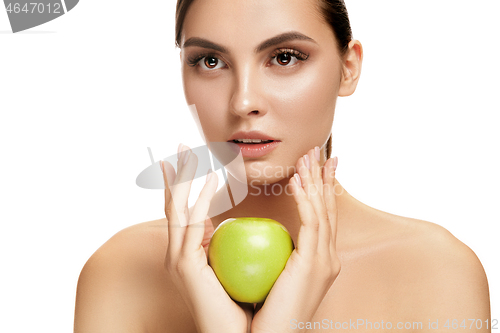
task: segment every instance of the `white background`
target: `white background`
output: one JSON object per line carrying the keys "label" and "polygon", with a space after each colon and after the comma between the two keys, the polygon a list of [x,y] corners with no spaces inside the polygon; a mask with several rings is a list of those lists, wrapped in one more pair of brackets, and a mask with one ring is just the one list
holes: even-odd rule
{"label": "white background", "polygon": [[[72,330],[76,284],[81,269],[93,252],[115,233],[130,225],[163,217],[163,191],[138,188],[135,183],[136,176],[150,163],[147,147],[152,147],[155,160],[174,154],[180,141],[194,148],[203,144],[185,102],[181,83],[178,51],[174,47],[174,1],[82,1],[69,13],[55,20],[21,33],[12,34],[6,12],[0,9],[0,69],[1,219],[0,332],[67,332]],[[489,278],[493,318],[500,318],[499,222],[499,122],[500,103],[498,99],[500,68],[498,1],[390,1],[348,0],[347,4],[355,38],[362,42],[365,56],[360,84],[354,96],[339,99],[333,130],[333,156],[339,156],[338,179],[348,192],[367,205],[395,214],[426,220],[442,225],[476,252]]]}

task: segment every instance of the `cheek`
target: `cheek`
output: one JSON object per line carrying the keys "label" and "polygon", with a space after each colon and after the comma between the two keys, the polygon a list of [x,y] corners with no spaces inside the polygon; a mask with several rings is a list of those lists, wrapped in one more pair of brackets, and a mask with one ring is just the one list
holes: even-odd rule
{"label": "cheek", "polygon": [[336,101],[340,85],[340,78],[334,65],[327,68],[319,63],[308,67],[299,74],[283,78],[271,85],[273,93],[274,108],[280,111],[281,122],[289,125],[287,127],[294,131],[298,139],[318,140],[324,136],[328,136],[331,129]]}
{"label": "cheek", "polygon": [[210,140],[214,133],[219,133],[218,127],[219,128],[225,123],[224,116],[224,111],[227,110],[227,89],[223,88],[224,83],[219,79],[216,85],[218,89],[215,89],[213,83],[188,74],[183,73],[183,79],[184,91],[187,104],[189,105],[194,104],[205,134]]}

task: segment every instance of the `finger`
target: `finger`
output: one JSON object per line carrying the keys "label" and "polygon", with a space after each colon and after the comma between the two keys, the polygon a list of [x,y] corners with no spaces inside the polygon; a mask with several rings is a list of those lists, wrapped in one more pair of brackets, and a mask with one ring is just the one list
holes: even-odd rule
{"label": "finger", "polygon": [[175,170],[172,165],[168,162],[164,161],[160,161],[161,172],[162,172],[165,190],[164,191],[165,201],[164,210],[166,215],[166,210],[169,203],[171,199],[171,193],[170,186],[168,185],[173,185],[173,183],[176,177],[176,173]]}
{"label": "finger", "polygon": [[335,157],[329,159],[325,164],[323,171],[324,190],[324,194],[325,204],[326,205],[331,232],[331,236],[330,249],[333,255],[336,251],[336,242],[337,226],[338,214],[336,198],[335,185],[335,179],[336,165],[339,158]]}
{"label": "finger", "polygon": [[328,256],[330,252],[331,228],[328,219],[328,214],[324,198],[324,184],[322,167],[319,163],[320,155],[320,150],[318,146],[316,146],[313,151],[309,152],[313,154],[311,161],[311,172],[313,176],[314,182],[320,190],[313,203],[318,215],[320,226],[319,225],[318,248],[318,252]]}
{"label": "finger", "polygon": [[[196,167],[196,156],[189,156],[193,154],[185,152],[180,154],[180,157],[178,161],[178,171],[174,183],[170,188],[172,198],[169,203],[166,211],[168,222],[168,253],[172,254],[175,258],[182,247],[185,231],[184,225],[187,225],[186,209],[191,185],[194,175]],[[182,163],[186,160],[186,164]]]}
{"label": "finger", "polygon": [[319,218],[323,217],[326,218],[326,210],[323,199],[322,195],[323,187],[323,183],[321,171],[321,167],[319,163],[315,157],[314,148],[305,155],[309,170],[303,169],[304,173],[299,175],[305,178],[305,184],[304,188],[311,202],[315,208],[317,214]]}
{"label": "finger", "polygon": [[[289,181],[294,199],[296,203],[301,223],[298,236],[296,251],[301,255],[308,257],[313,257],[317,250],[319,222],[316,216],[314,208],[312,204],[309,200],[306,193],[303,188],[304,184],[303,183],[302,178],[299,174],[295,174]],[[299,163],[302,167],[303,158],[301,158]],[[297,178],[299,178],[300,183],[298,183]]]}
{"label": "finger", "polygon": [[194,206],[190,220],[186,232],[183,249],[187,253],[191,253],[199,249],[202,244],[205,231],[205,224],[211,201],[217,189],[218,181],[216,173],[209,170],[206,181]]}
{"label": "finger", "polygon": [[327,211],[325,205],[322,194],[323,186],[323,181],[321,175],[321,168],[315,156],[315,150],[313,149],[308,152],[307,156],[309,162],[310,172],[304,172],[305,178],[304,183],[307,185],[304,187],[309,199],[313,206],[319,223],[318,230],[318,235],[317,250],[324,254],[329,255],[330,229],[328,223]]}
{"label": "finger", "polygon": [[[163,173],[165,188],[165,213],[167,216],[167,209],[169,204],[172,199],[172,195],[174,186],[177,179],[177,174],[172,165],[168,162],[162,162],[163,170],[162,168]],[[179,159],[181,161],[181,156],[183,144],[179,144],[177,155],[178,160],[177,163],[177,170],[180,171]],[[165,176],[166,173],[168,180],[168,182]],[[173,179],[172,177],[173,174]]]}
{"label": "finger", "polygon": [[[208,248],[209,244],[214,232],[214,227],[211,219],[209,218],[208,217],[205,221],[204,234],[201,246],[202,245],[207,256],[208,256]],[[213,201],[213,196],[212,199]]]}
{"label": "finger", "polygon": [[179,226],[183,227],[187,225],[189,216],[188,205],[188,199],[197,166],[197,156],[185,145],[178,161],[178,170],[176,179],[172,188],[172,199],[178,219]]}
{"label": "finger", "polygon": [[323,193],[323,189],[322,170],[321,166],[319,163],[320,154],[320,150],[318,146],[316,146],[316,147],[308,152],[308,155],[310,159],[311,163],[310,162],[311,170],[311,174],[316,185],[318,187],[320,196],[322,197]]}
{"label": "finger", "polygon": [[[175,216],[174,212],[172,210],[172,192],[169,184],[173,184],[169,180],[167,175],[167,171],[169,167],[173,167],[167,162],[161,161],[165,190],[165,215],[167,219],[168,229],[168,247],[172,249],[178,249],[182,243],[182,235],[177,232],[171,227],[174,222]],[[175,169],[174,174],[175,176]]]}

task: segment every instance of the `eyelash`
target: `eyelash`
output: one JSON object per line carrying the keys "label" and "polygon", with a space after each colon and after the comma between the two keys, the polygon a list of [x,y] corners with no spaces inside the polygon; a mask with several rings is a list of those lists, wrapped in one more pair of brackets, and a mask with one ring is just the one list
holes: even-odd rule
{"label": "eyelash", "polygon": [[[286,48],[281,48],[283,49],[278,49],[273,52],[270,58],[271,60],[282,54],[290,54],[296,58],[300,61],[304,61],[308,59],[309,55],[294,49]],[[199,62],[199,61],[206,57],[211,57],[219,59],[217,55],[213,53],[200,53],[193,56],[192,56],[187,59],[189,66],[195,67]],[[288,67],[286,66],[280,66],[283,67]]]}
{"label": "eyelash", "polygon": [[286,53],[290,54],[295,57],[300,61],[304,61],[308,59],[309,55],[294,49],[285,48],[283,49],[279,49],[274,51],[271,57],[271,59],[273,59],[282,54],[286,54]]}

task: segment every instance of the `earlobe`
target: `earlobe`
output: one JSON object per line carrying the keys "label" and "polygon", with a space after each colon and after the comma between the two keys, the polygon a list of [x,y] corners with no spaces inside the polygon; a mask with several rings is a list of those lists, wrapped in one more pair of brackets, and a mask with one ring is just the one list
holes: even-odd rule
{"label": "earlobe", "polygon": [[362,46],[360,42],[356,40],[353,40],[349,43],[347,52],[344,59],[343,68],[342,79],[339,91],[339,96],[343,96],[342,97],[351,95],[355,90],[357,86],[361,72],[362,63],[363,57],[363,51]]}

